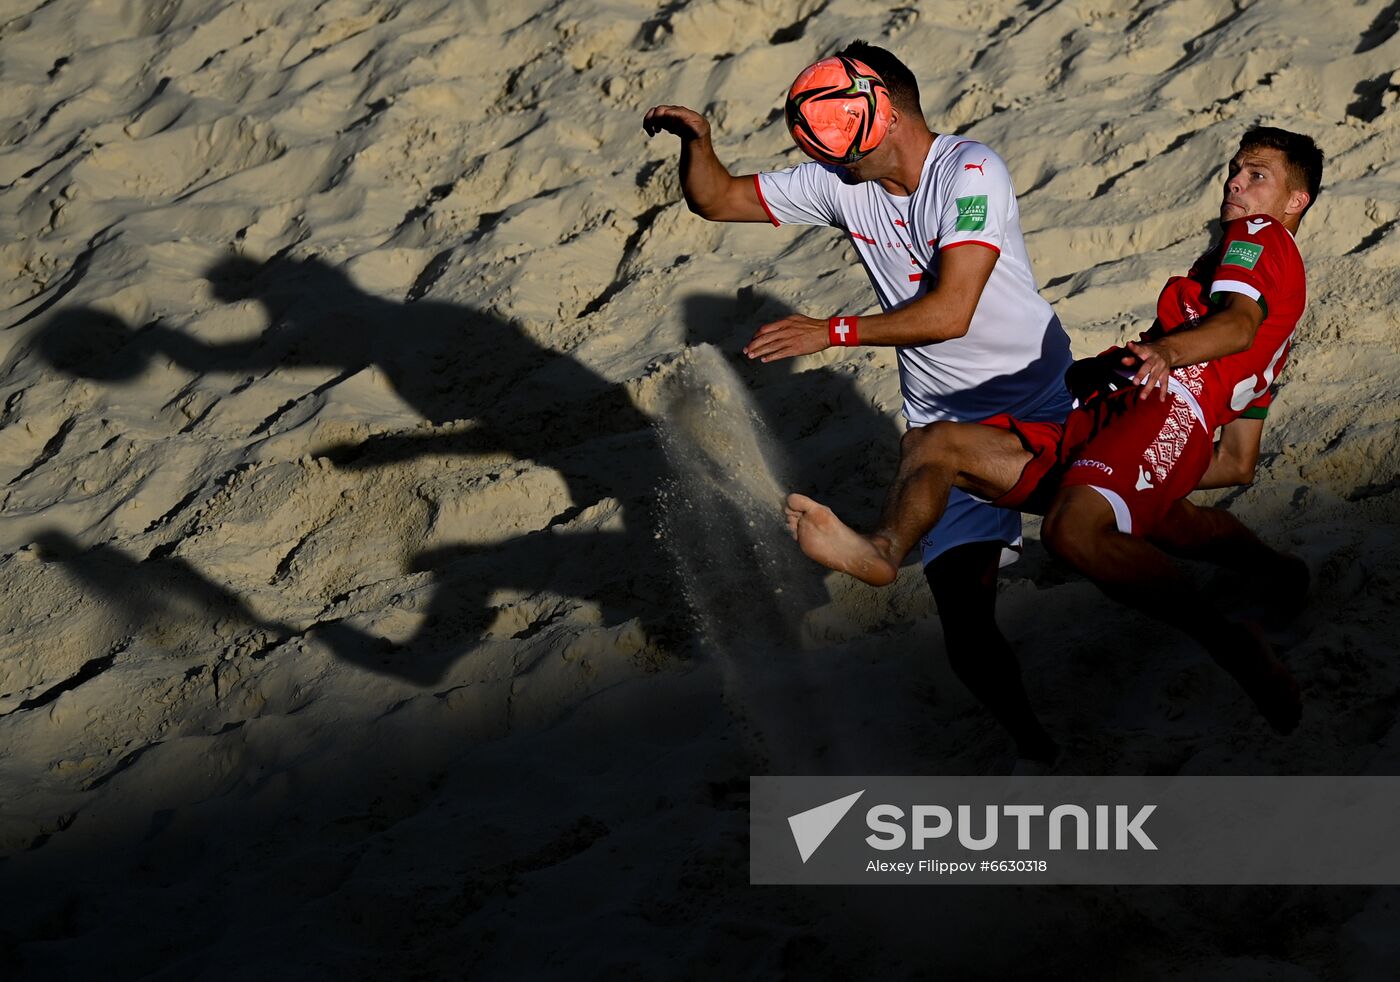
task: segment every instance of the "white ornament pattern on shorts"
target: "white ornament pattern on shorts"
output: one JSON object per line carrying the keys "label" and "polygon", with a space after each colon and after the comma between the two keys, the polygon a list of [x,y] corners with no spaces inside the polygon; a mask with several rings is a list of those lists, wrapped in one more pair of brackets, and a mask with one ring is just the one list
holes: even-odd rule
{"label": "white ornament pattern on shorts", "polygon": [[1173,376],[1183,383],[1189,392],[1199,400],[1202,392],[1205,369],[1204,364],[1195,364],[1173,370]]}
{"label": "white ornament pattern on shorts", "polygon": [[1180,458],[1184,451],[1196,421],[1191,409],[1184,399],[1174,394],[1171,397],[1171,410],[1156,439],[1145,451],[1144,460],[1151,470],[1157,483],[1164,481],[1169,471]]}

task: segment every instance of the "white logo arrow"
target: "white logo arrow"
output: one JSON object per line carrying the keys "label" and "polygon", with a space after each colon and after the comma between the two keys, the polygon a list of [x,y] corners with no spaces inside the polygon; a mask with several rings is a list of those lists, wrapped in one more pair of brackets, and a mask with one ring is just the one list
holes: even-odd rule
{"label": "white logo arrow", "polygon": [[858,798],[864,794],[863,790],[789,817],[788,822],[804,865],[812,854],[816,851],[853,806]]}

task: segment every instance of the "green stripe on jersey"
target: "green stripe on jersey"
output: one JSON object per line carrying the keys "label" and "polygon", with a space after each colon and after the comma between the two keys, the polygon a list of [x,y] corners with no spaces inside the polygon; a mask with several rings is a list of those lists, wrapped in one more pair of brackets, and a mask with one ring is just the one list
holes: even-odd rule
{"label": "green stripe on jersey", "polygon": [[[1232,295],[1235,295],[1235,291],[1215,291],[1210,296],[1210,301],[1212,305],[1221,306],[1225,303],[1227,298]],[[1266,319],[1268,315],[1268,306],[1265,297],[1261,294],[1255,301],[1260,307]],[[1248,296],[1241,293],[1240,296]]]}

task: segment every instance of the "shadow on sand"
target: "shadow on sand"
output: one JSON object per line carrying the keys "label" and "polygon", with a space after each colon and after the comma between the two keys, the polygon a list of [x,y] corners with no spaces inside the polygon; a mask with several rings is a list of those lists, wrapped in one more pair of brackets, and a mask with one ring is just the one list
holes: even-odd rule
{"label": "shadow on sand", "polygon": [[[155,358],[165,358],[189,372],[246,376],[241,387],[282,367],[318,367],[337,374],[277,409],[244,436],[252,440],[269,433],[301,403],[373,366],[428,423],[467,422],[447,432],[398,432],[310,450],[345,470],[367,470],[424,456],[502,454],[554,470],[564,480],[570,504],[542,528],[490,545],[449,545],[419,552],[405,571],[433,573],[434,590],[422,628],[411,638],[393,645],[342,620],[326,619],[313,627],[339,658],[373,672],[431,686],[476,645],[494,618],[490,595],[497,590],[555,593],[596,603],[608,625],[637,618],[650,641],[672,649],[689,643],[693,630],[675,560],[656,534],[664,525],[671,540],[715,534],[715,529],[689,526],[684,516],[660,514],[662,494],[677,481],[653,420],[637,407],[627,390],[571,357],[540,344],[521,325],[469,307],[430,300],[395,302],[368,294],[324,261],[277,258],[262,265],[246,259],[226,259],[207,272],[216,297],[229,303],[252,300],[262,307],[269,326],[259,337],[211,344],[158,321],[136,329],[105,312],[81,308],[58,312],[39,331],[35,347],[53,367],[72,375],[113,382],[134,377]],[[782,445],[795,447],[792,481],[869,514],[872,502],[854,498],[872,468],[892,471],[898,430],[856,391],[849,377],[829,368],[799,372],[792,361],[759,366],[737,352],[755,327],[784,310],[774,299],[744,289],[737,296],[697,295],[683,301],[687,344],[719,346],[752,393],[757,413]],[[123,560],[128,568],[114,576],[111,545],[82,554],[73,541],[56,539],[45,552],[128,608],[145,603],[132,588],[143,577],[163,577],[162,556]],[[621,519],[607,530],[560,535],[560,527],[604,500],[616,502]],[[206,580],[186,564],[174,578],[214,607],[244,604],[236,595]],[[737,554],[727,578],[749,581],[742,555]],[[289,624],[263,625],[278,641],[297,633]],[[725,512],[720,521],[739,523],[743,517]]]}

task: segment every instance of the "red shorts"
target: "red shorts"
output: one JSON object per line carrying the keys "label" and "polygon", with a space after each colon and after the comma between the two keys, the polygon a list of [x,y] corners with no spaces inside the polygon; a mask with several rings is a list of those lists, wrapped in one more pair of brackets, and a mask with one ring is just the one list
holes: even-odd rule
{"label": "red shorts", "polygon": [[1019,421],[1004,414],[989,418],[982,423],[1014,432],[1033,456],[1013,488],[993,502],[997,506],[1044,514],[1059,487],[1082,484],[1097,489],[1112,506],[1120,532],[1147,535],[1175,502],[1187,496],[1196,486],[1212,459],[1213,441],[1184,398],[1172,393],[1165,402],[1154,396],[1142,401],[1139,388],[1129,388],[1098,399],[1072,411],[1063,423]]}

